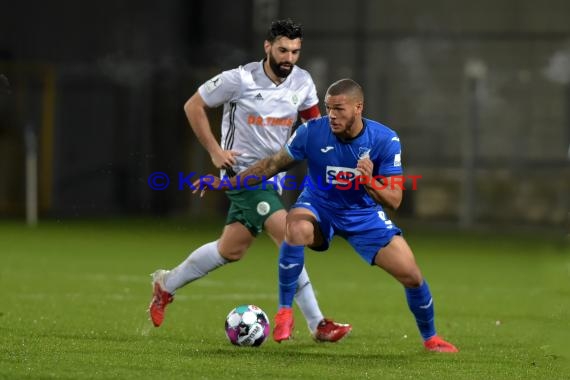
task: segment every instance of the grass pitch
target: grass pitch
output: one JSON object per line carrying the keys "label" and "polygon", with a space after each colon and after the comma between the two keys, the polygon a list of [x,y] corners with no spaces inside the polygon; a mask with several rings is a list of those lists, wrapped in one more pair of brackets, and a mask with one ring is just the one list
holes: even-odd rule
{"label": "grass pitch", "polygon": [[226,314],[238,304],[253,303],[263,308],[272,319],[277,307],[277,250],[266,236],[258,239],[241,262],[229,265],[179,290],[161,329],[152,327],[146,312],[151,292],[149,273],[158,268],[170,268],[178,264],[194,248],[218,237],[222,224],[199,225],[181,221],[140,220],[101,222],[48,222],[31,229],[17,222],[0,221],[0,378],[116,379],[223,379],[227,378],[290,379],[570,379],[568,363],[570,342],[570,250],[565,236],[525,234],[474,233],[403,228],[435,297],[437,331],[461,349],[457,355],[425,353],[401,286],[379,269],[367,266],[342,239],[336,239],[329,253],[306,252],[307,266],[324,314],[353,324],[353,334],[337,344],[314,344],[297,309],[295,340],[278,344],[270,340],[258,348],[236,348],[227,341],[223,327]]}

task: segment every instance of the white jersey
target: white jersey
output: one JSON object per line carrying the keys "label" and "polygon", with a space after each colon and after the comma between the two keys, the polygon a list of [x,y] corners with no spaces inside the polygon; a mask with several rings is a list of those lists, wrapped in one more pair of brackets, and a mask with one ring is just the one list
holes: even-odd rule
{"label": "white jersey", "polygon": [[298,118],[298,112],[305,110],[317,104],[318,99],[314,82],[307,71],[295,66],[289,76],[279,85],[274,84],[264,72],[263,61],[247,64],[231,70],[225,71],[209,80],[199,87],[198,91],[208,107],[217,107],[224,103],[222,124],[221,147],[225,150],[233,150],[242,154],[236,157],[237,163],[232,169],[221,173],[232,176],[244,170],[257,161],[275,154],[285,145]]}

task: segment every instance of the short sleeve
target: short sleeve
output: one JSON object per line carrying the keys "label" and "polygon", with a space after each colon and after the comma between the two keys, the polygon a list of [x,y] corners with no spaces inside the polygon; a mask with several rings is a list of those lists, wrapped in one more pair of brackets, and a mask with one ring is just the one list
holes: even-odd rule
{"label": "short sleeve", "polygon": [[399,138],[394,132],[387,137],[385,142],[383,152],[380,153],[381,161],[373,165],[378,168],[377,173],[383,176],[389,176],[398,175],[402,174],[401,151],[401,147]]}
{"label": "short sleeve", "polygon": [[308,138],[308,129],[307,122],[299,126],[292,135],[285,146],[288,152],[293,159],[297,161],[304,160],[306,157],[306,150]]}
{"label": "short sleeve", "polygon": [[207,81],[198,88],[199,93],[208,107],[212,108],[217,107],[232,100],[237,98],[241,92],[241,78],[240,69],[238,68],[220,73]]}
{"label": "short sleeve", "polygon": [[298,110],[301,111],[308,109],[317,104],[318,104],[319,100],[317,94],[316,87],[310,75],[308,75],[307,82],[308,89],[308,93],[305,99],[299,106]]}

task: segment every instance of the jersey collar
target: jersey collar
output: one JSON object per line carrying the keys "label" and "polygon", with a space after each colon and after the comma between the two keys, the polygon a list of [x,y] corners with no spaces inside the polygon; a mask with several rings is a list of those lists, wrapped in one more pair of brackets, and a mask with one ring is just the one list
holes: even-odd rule
{"label": "jersey collar", "polygon": [[282,85],[287,82],[293,73],[293,72],[296,68],[296,64],[295,66],[294,64],[290,74],[284,80],[278,84],[273,81],[270,77],[265,70],[264,62],[265,62],[267,58],[265,58],[260,61],[261,69],[268,81],[276,87],[278,87]]}

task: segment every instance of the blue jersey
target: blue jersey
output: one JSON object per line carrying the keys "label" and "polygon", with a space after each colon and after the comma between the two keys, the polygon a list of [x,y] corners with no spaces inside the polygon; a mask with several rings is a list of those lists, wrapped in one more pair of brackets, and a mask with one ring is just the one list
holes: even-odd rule
{"label": "blue jersey", "polygon": [[402,174],[400,141],[396,133],[382,124],[372,120],[363,118],[364,127],[360,134],[352,140],[343,141],[335,136],[330,128],[328,115],[300,125],[289,140],[285,147],[294,160],[307,160],[308,166],[308,178],[304,181],[302,196],[308,196],[315,201],[320,202],[327,207],[352,209],[357,208],[377,207],[376,203],[368,194],[362,185],[358,185],[356,179],[359,174],[356,168],[358,160],[368,156],[373,163],[373,175],[390,176]]}

